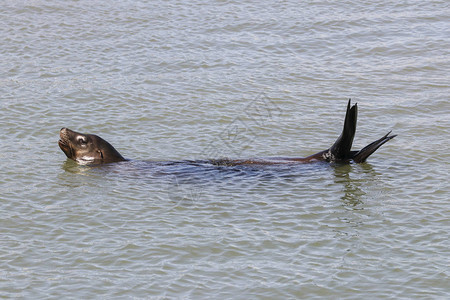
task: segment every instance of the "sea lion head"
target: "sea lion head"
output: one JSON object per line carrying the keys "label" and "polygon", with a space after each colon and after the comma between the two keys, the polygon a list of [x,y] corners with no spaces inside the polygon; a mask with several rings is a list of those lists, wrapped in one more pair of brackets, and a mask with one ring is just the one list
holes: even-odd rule
{"label": "sea lion head", "polygon": [[76,161],[81,164],[95,164],[116,162],[125,160],[115,148],[105,140],[98,136],[90,134],[84,134],[73,131],[67,128],[62,128],[60,131],[60,140],[58,141],[58,145],[68,158]]}

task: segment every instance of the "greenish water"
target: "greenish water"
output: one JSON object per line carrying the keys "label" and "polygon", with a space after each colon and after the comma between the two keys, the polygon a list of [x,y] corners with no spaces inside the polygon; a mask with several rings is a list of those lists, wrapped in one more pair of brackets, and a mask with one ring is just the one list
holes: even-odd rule
{"label": "greenish water", "polygon": [[[7,298],[144,298],[223,299],[404,298],[447,299],[449,295],[449,142],[450,137],[448,8],[445,1],[374,2],[332,1],[239,3],[234,1],[187,2],[163,1],[124,1],[120,2],[104,1],[7,1],[0,5],[0,168],[0,296]],[[354,147],[360,148],[391,130],[399,136],[382,147],[364,165],[331,165],[318,164],[295,167],[210,169],[203,166],[157,166],[143,162],[147,160],[175,160],[225,157],[306,156],[328,148],[340,134],[348,97],[359,103],[359,119]],[[100,135],[113,144],[130,162],[92,168],[67,161],[57,144],[60,127]]]}

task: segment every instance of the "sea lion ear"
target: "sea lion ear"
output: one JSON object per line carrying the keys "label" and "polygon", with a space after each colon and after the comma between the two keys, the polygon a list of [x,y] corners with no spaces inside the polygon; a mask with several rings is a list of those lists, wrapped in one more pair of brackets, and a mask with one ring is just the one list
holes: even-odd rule
{"label": "sea lion ear", "polygon": [[105,159],[104,158],[103,154],[101,150],[97,150],[98,154],[99,153],[101,157],[101,159]]}

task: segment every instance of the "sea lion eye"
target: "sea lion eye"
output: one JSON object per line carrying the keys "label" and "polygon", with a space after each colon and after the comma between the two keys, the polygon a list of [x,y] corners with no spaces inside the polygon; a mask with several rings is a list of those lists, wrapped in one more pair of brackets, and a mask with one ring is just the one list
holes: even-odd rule
{"label": "sea lion eye", "polygon": [[82,136],[78,137],[78,142],[82,144],[87,144],[87,142],[85,138],[86,137],[80,137]]}

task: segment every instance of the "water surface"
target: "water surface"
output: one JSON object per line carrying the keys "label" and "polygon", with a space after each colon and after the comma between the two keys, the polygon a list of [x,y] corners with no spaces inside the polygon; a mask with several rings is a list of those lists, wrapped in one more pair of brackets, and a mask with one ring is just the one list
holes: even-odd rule
{"label": "water surface", "polygon": [[[8,298],[107,298],[274,299],[449,298],[449,149],[449,21],[446,1],[371,2],[341,1],[288,1],[239,3],[235,1],[102,1],[5,1],[0,7],[0,169],[0,296]],[[144,161],[202,159],[223,157],[306,156],[328,148],[341,132],[348,97],[359,103],[359,121],[354,146],[360,148],[391,130],[399,136],[382,147],[363,165],[312,164],[293,167],[233,168],[185,167],[150,167]],[[60,127],[100,135],[113,144],[130,162],[98,167],[79,166],[67,160],[56,144]]]}

